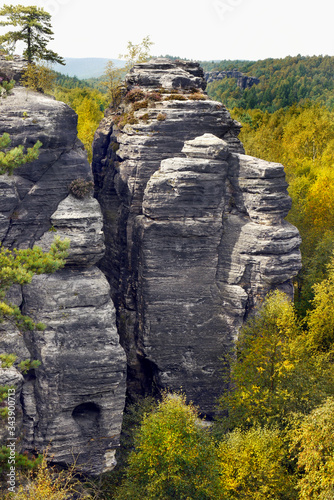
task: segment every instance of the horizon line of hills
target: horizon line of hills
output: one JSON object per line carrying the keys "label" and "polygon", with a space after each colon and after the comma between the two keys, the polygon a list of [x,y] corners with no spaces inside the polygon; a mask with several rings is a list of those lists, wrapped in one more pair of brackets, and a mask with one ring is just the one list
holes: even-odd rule
{"label": "horizon line of hills", "polygon": [[[303,104],[309,101],[315,102],[332,110],[334,109],[334,56],[304,56],[298,55],[294,57],[288,56],[282,59],[269,58],[256,61],[233,60],[211,61],[199,61],[205,72],[216,71],[229,71],[235,69],[248,76],[257,78],[260,82],[250,88],[243,89],[238,86],[235,78],[225,78],[211,82],[207,87],[207,92],[210,98],[224,103],[229,110],[236,107],[244,109],[260,109],[271,113],[294,104]],[[69,88],[88,86],[104,92],[102,83],[105,66],[110,59],[100,58],[66,58],[67,66],[54,65],[54,69],[57,73],[57,84],[64,87]],[[116,59],[112,60],[116,66],[120,67],[126,62]],[[165,55],[172,59],[179,59],[173,56]]]}

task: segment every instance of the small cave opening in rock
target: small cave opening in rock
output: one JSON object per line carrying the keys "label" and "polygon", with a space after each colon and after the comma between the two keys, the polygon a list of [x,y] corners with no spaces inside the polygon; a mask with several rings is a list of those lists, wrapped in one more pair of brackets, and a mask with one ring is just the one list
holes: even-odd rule
{"label": "small cave opening in rock", "polygon": [[74,408],[72,412],[72,416],[80,428],[83,434],[89,435],[97,432],[99,425],[99,420],[101,411],[99,407],[95,403],[91,402],[87,402],[79,405]]}

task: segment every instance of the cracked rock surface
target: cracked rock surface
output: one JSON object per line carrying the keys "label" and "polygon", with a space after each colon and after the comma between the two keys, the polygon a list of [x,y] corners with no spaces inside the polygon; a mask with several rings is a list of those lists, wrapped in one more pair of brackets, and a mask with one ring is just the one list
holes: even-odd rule
{"label": "cracked rock surface", "polygon": [[16,169],[13,176],[0,175],[0,239],[5,247],[27,248],[36,244],[48,251],[55,235],[70,240],[69,256],[65,268],[52,275],[35,276],[31,284],[11,290],[10,300],[20,306],[23,312],[46,325],[46,331],[19,332],[15,326],[3,322],[0,326],[0,352],[17,353],[17,363],[25,359],[40,360],[40,366],[23,377],[14,366],[9,370],[0,370],[0,384],[12,379],[16,387],[18,420],[17,435],[21,435],[20,449],[42,452],[47,449],[54,462],[69,464],[75,462],[81,470],[90,474],[99,474],[115,467],[115,451],[119,443],[126,388],[126,363],[124,351],[120,345],[115,323],[115,310],[110,297],[110,287],[104,275],[95,265],[104,253],[104,239],[102,231],[102,215],[98,202],[90,196],[78,201],[69,192],[69,184],[77,178],[92,179],[91,169],[81,142],[77,138],[77,115],[67,105],[48,96],[16,86],[9,96],[0,102],[0,134],[9,133],[14,147],[21,144],[29,148],[39,139],[42,143],[38,160]]}
{"label": "cracked rock surface", "polygon": [[[222,360],[237,338],[240,327],[249,313],[268,291],[279,288],[292,295],[291,279],[301,267],[298,230],[284,220],[291,206],[282,165],[246,156],[238,137],[241,125],[232,120],[226,108],[220,103],[211,100],[202,92],[205,87],[203,72],[198,64],[158,59],[135,66],[126,79],[129,91],[143,92],[135,107],[129,104],[107,113],[95,135],[93,165],[97,196],[102,208],[107,251],[100,265],[108,277],[116,307],[121,342],[127,353],[128,367],[128,389],[130,394],[165,388],[176,390],[182,388],[190,399],[208,415],[213,412],[216,398],[224,388],[221,375]],[[146,104],[152,92],[160,93],[160,98]]]}

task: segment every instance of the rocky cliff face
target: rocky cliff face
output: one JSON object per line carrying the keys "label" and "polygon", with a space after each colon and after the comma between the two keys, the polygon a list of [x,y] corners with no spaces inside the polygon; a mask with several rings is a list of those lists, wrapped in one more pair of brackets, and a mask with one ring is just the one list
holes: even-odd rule
{"label": "rocky cliff face", "polygon": [[236,69],[229,71],[214,71],[205,73],[205,78],[208,84],[216,80],[221,80],[225,78],[236,78],[237,86],[242,89],[250,88],[254,85],[260,84],[260,80],[256,77],[248,76],[241,72]]}
{"label": "rocky cliff face", "polygon": [[16,170],[13,176],[0,175],[1,200],[0,205],[0,235],[2,244],[7,247],[25,248],[37,244],[47,250],[55,235],[69,238],[71,243],[70,252],[66,267],[53,275],[37,275],[30,285],[11,291],[13,299],[21,307],[23,312],[45,323],[47,327],[44,332],[32,332],[21,334],[14,326],[0,323],[0,352],[17,352],[19,361],[27,358],[41,360],[41,366],[23,377],[14,369],[9,370],[0,369],[0,384],[10,380],[16,383],[17,391],[18,436],[23,431],[22,449],[42,451],[46,449],[55,462],[72,463],[74,459],[83,471],[95,474],[114,468],[115,449],[118,445],[125,397],[125,354],[119,343],[115,322],[115,311],[110,296],[110,288],[104,275],[95,265],[104,253],[101,210],[97,201],[92,196],[79,201],[69,193],[69,184],[76,178],[91,179],[91,172],[82,144],[77,140],[76,115],[68,106],[49,97],[16,86],[9,97],[1,100],[0,135],[9,132],[13,147],[19,144],[30,147],[39,139],[42,143],[39,159]]}
{"label": "rocky cliff face", "polygon": [[210,414],[218,394],[222,391],[221,372],[221,359],[231,347],[245,318],[257,302],[271,289],[280,288],[292,295],[291,279],[300,268],[299,237],[297,230],[284,220],[290,207],[290,200],[287,194],[283,166],[246,156],[238,137],[240,125],[233,121],[223,105],[208,99],[202,91],[205,87],[203,73],[197,64],[158,59],[134,67],[127,78],[128,92],[123,105],[115,112],[110,112],[102,122],[95,136],[93,166],[98,198],[103,212],[107,251],[101,262],[101,268],[109,278],[116,307],[121,341],[128,358],[128,388],[130,393],[158,388],[183,389],[191,400],[200,406],[203,412]]}

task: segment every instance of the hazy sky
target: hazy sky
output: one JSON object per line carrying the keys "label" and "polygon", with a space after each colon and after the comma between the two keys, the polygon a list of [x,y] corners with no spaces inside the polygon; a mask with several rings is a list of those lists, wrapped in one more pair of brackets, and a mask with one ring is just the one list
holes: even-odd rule
{"label": "hazy sky", "polygon": [[126,52],[127,41],[138,43],[148,34],[154,43],[151,53],[155,55],[168,54],[197,60],[232,59],[256,60],[269,57],[280,58],[290,55],[334,55],[334,31],[333,24],[334,4],[329,0],[191,0],[168,0],[164,1],[150,0],[105,0],[19,0],[19,4],[40,6],[51,14],[55,40],[48,46],[64,57],[95,57],[118,58],[119,54]]}

